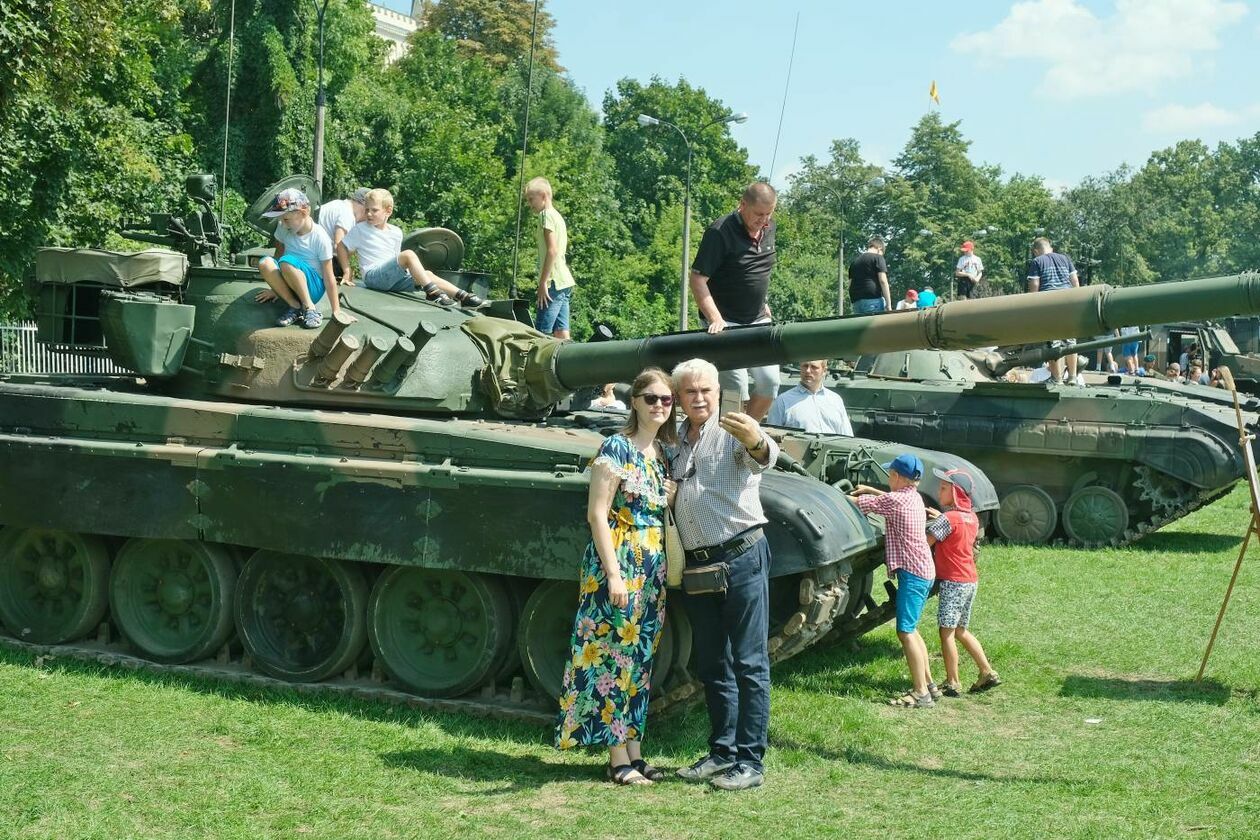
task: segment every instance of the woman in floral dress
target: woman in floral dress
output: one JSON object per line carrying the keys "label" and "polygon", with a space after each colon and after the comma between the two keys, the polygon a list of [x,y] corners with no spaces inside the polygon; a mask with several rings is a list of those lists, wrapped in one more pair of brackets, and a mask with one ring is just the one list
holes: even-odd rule
{"label": "woman in floral dress", "polygon": [[664,445],[677,443],[672,385],[665,371],[651,367],[634,379],[628,425],[604,441],[592,466],[587,516],[593,538],[583,555],[578,606],[571,643],[571,655],[565,669],[556,736],[556,747],[605,746],[609,749],[608,777],[617,784],[649,784],[664,774],[643,760],[640,747],[646,720],[653,659],[665,618],[664,512],[674,489],[668,478]]}

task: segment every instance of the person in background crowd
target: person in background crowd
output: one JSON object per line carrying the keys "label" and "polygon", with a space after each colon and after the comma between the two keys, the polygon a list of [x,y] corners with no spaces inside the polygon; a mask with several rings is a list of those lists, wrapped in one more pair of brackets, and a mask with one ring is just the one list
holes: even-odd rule
{"label": "person in background crowd", "polygon": [[956,280],[958,299],[969,299],[982,277],[984,269],[981,259],[974,253],[975,249],[974,243],[969,240],[962,243],[960,247],[962,254],[957,262],[954,274]]}
{"label": "person in background crowd", "polygon": [[826,360],[802,362],[800,366],[800,383],[795,387],[780,394],[772,406],[767,421],[770,425],[801,429],[813,433],[823,433],[853,436],[853,430],[843,400],[839,394],[825,387],[828,369]]}
{"label": "person in background crowd", "polygon": [[609,748],[608,778],[618,785],[646,785],[663,778],[665,774],[642,759],[641,743],[645,730],[654,656],[665,617],[664,515],[674,488],[668,477],[667,447],[677,443],[672,382],[663,370],[648,367],[632,383],[632,408],[624,428],[604,441],[592,465],[587,517],[592,536],[583,557],[579,579],[579,599],[564,676],[554,743],[562,750],[581,745]]}
{"label": "person in background crowd", "polygon": [[321,205],[318,212],[318,223],[327,232],[333,245],[334,253],[334,271],[339,283],[346,284],[351,282],[350,266],[348,262],[342,262],[338,248],[344,236],[358,223],[364,220],[364,201],[368,192],[368,188],[358,188],[347,198],[332,200]]}
{"label": "person in background crowd", "polygon": [[567,264],[567,247],[568,243],[567,224],[561,214],[554,208],[552,186],[546,178],[536,176],[525,185],[525,200],[537,215],[539,225],[537,231],[538,268],[535,329],[559,339],[568,340],[570,336],[570,303],[576,282]]}
{"label": "person in background crowd", "polygon": [[1165,378],[1170,381],[1176,383],[1183,384],[1185,380],[1182,377],[1180,364],[1176,362],[1171,362],[1167,367],[1165,371]]}
{"label": "person in background crowd", "polygon": [[[1138,354],[1140,350],[1140,341],[1126,341],[1121,347],[1121,353],[1122,361],[1125,367],[1125,372],[1131,375],[1137,375],[1139,367],[1138,360]],[[1140,333],[1140,328],[1136,326],[1126,326],[1120,328],[1120,336],[1131,336]]]}
{"label": "person in background crowd", "polygon": [[908,289],[902,299],[897,302],[895,309],[898,311],[917,308],[918,292],[914,289]]}
{"label": "person in background crowd", "polygon": [[847,269],[850,282],[849,294],[853,314],[871,314],[891,310],[891,298],[885,258],[885,242],[881,237],[873,236],[868,241],[867,249],[856,257]]}
{"label": "person in background crowd", "polygon": [[[769,183],[757,181],[746,188],[735,211],[716,220],[706,229],[691,270],[690,287],[702,320],[710,334],[721,333],[726,327],[771,323],[771,312],[767,299],[770,276],[776,261],[776,224],[773,217],[778,195]],[[779,390],[779,365],[768,366],[724,371],[721,375],[721,389],[740,393],[746,413],[758,421],[764,418]]]}
{"label": "person in background crowd", "polygon": [[932,307],[937,304],[937,296],[932,287],[927,284],[919,294],[917,304],[918,308],[922,309]]}
{"label": "person in background crowd", "polygon": [[602,388],[599,396],[594,399],[590,404],[590,408],[625,410],[626,408],[625,404],[617,398],[614,392],[615,383],[606,383]]}
{"label": "person in background crowd", "polygon": [[1161,379],[1165,377],[1158,369],[1157,359],[1155,355],[1148,353],[1143,357],[1142,362],[1138,369],[1138,376]]}
{"label": "person in background crowd", "polygon": [[[738,412],[719,416],[718,370],[706,360],[694,359],[679,364],[672,373],[674,389],[686,417],[679,430],[680,442],[672,460],[672,473],[678,485],[675,509],[679,536],[686,551],[684,603],[693,626],[692,666],[703,684],[710,723],[709,753],[677,773],[688,781],[708,781],[713,788],[738,791],[763,784],[763,761],[768,742],[770,702],[769,655],[769,569],[772,555],[762,528],[766,521],[759,495],[760,476],[778,458],[779,448],[752,417]],[[688,588],[687,575],[713,564],[723,564],[725,570],[712,576],[725,582],[702,593]]]}
{"label": "person in background crowd", "polygon": [[[1079,287],[1079,280],[1076,269],[1070,258],[1065,255],[1054,252],[1049,240],[1042,236],[1034,240],[1033,247],[1034,258],[1029,262],[1027,272],[1028,293],[1046,292]],[[1077,354],[1069,354],[1066,358],[1069,381],[1077,382]],[[1056,381],[1062,380],[1062,360],[1054,360],[1049,363],[1050,369]],[[1065,339],[1065,344],[1074,345],[1076,339]]]}
{"label": "person in background crowd", "polygon": [[1209,379],[1203,370],[1201,363],[1196,361],[1192,361],[1186,375],[1185,381],[1190,384],[1200,384],[1204,385],[1209,384]]}

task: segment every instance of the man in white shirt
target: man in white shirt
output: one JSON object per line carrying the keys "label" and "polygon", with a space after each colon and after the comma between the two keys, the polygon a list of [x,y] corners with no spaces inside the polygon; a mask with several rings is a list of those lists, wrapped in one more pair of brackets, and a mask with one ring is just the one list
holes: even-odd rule
{"label": "man in white shirt", "polygon": [[800,366],[800,384],[778,396],[770,410],[767,423],[771,425],[802,429],[808,432],[836,434],[853,437],[853,430],[842,398],[836,393],[824,387],[827,371],[827,360],[803,362]]}
{"label": "man in white shirt", "polygon": [[957,286],[957,295],[959,299],[969,299],[976,285],[980,282],[983,272],[983,264],[979,257],[974,254],[974,243],[966,240],[961,246],[962,255],[956,265],[955,275]]}
{"label": "man in white shirt", "polygon": [[318,214],[318,223],[327,233],[334,247],[334,267],[338,280],[342,284],[348,284],[351,278],[349,264],[341,262],[337,249],[345,235],[358,223],[364,221],[364,201],[369,190],[365,188],[357,188],[349,198],[333,200],[320,206]]}

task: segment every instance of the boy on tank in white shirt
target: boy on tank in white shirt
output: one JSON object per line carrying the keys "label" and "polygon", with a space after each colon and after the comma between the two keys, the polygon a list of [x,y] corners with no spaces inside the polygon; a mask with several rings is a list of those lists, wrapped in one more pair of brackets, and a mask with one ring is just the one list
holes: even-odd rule
{"label": "boy on tank in white shirt", "polygon": [[278,193],[262,216],[279,220],[274,233],[276,244],[275,257],[264,257],[259,263],[259,273],[270,289],[259,292],[255,298],[259,303],[282,299],[288,307],[277,321],[277,326],[288,326],[299,321],[304,328],[315,329],[322,323],[322,315],[315,305],[327,294],[333,315],[339,312],[339,300],[332,268],[333,245],[324,229],[311,218],[309,199],[301,190],[289,188]]}
{"label": "boy on tank in white shirt", "polygon": [[[465,291],[424,268],[415,252],[401,249],[403,236],[398,227],[389,223],[394,204],[392,194],[386,189],[372,189],[366,194],[364,202],[364,221],[355,225],[342,240],[337,250],[339,258],[348,266],[350,253],[357,254],[363,285],[369,289],[388,292],[422,290],[430,300],[443,306],[450,306],[457,301],[464,307],[473,308],[485,303],[480,297]],[[352,271],[348,284],[353,285]]]}

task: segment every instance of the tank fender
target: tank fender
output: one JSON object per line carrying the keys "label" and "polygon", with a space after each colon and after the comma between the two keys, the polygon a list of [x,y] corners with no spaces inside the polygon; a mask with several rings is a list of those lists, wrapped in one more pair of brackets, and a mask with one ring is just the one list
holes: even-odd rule
{"label": "tank fender", "polygon": [[771,575],[775,577],[805,571],[836,563],[838,574],[851,574],[853,565],[847,559],[878,548],[881,534],[841,492],[812,478],[768,471],[761,476],[760,497],[768,523],[765,529],[773,557]]}

